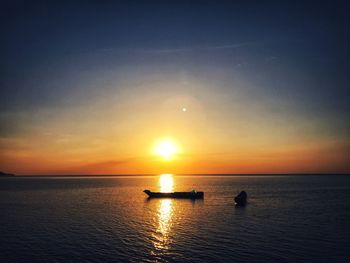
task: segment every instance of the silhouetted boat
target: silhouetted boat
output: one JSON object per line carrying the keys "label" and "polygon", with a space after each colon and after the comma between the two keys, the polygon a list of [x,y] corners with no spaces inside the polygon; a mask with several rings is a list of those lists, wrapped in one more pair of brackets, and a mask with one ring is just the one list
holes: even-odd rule
{"label": "silhouetted boat", "polygon": [[236,203],[236,205],[241,206],[245,206],[247,202],[247,193],[245,191],[241,191],[234,199],[234,200]]}
{"label": "silhouetted boat", "polygon": [[151,198],[179,198],[198,199],[202,199],[204,196],[204,192],[199,192],[192,190],[194,191],[188,192],[171,192],[167,193],[159,192],[153,192],[149,190],[144,190],[144,194],[145,193]]}

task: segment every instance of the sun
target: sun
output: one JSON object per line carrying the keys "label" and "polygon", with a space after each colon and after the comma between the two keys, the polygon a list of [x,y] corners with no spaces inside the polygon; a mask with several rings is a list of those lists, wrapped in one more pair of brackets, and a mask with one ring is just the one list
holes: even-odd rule
{"label": "sun", "polygon": [[166,160],[169,160],[173,158],[173,156],[177,154],[179,150],[177,145],[175,141],[173,139],[168,138],[164,138],[155,143],[154,150],[155,155],[159,156]]}

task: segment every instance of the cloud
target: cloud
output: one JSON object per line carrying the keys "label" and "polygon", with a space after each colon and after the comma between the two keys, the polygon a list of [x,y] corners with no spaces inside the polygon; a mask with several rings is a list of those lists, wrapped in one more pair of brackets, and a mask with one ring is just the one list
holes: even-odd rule
{"label": "cloud", "polygon": [[228,44],[221,45],[201,46],[186,47],[176,48],[115,48],[111,47],[107,48],[103,48],[98,50],[99,53],[118,53],[122,54],[128,53],[126,54],[136,53],[161,54],[180,53],[193,52],[202,51],[206,51],[225,50],[234,49],[255,45],[256,45],[262,42],[261,41],[250,41],[252,42],[247,42]]}
{"label": "cloud", "polygon": [[223,45],[207,46],[187,47],[182,48],[162,49],[145,49],[142,51],[149,53],[181,53],[185,52],[204,51],[224,50],[227,49],[235,49],[252,45],[256,44],[256,42],[244,42],[242,43],[229,44]]}
{"label": "cloud", "polygon": [[50,172],[50,173],[55,174],[97,174],[95,175],[104,174],[104,175],[111,174],[116,174],[121,166],[129,165],[132,161],[133,163],[134,158],[127,158],[129,159],[114,160],[110,160],[98,162],[92,162],[84,164],[79,164],[74,166],[66,167],[65,168]]}

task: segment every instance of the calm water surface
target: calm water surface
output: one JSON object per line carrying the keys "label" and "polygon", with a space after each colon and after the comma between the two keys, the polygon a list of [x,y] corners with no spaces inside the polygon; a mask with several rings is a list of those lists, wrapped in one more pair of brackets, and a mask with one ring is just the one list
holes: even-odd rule
{"label": "calm water surface", "polygon": [[[350,176],[323,176],[178,176],[165,175],[161,176],[108,177],[100,178],[83,177],[65,178],[0,178],[0,262],[74,262],[78,261],[97,262],[294,262],[350,262]],[[143,189],[167,191],[188,191],[195,189],[206,192],[204,200],[197,200],[147,199]],[[243,208],[235,207],[233,197],[241,190],[246,190],[249,196],[249,204]]]}

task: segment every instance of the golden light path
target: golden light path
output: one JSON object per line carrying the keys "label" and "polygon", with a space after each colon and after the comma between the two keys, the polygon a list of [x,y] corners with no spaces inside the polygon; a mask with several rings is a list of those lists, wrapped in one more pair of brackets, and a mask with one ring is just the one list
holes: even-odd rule
{"label": "golden light path", "polygon": [[173,191],[174,183],[173,175],[171,174],[161,174],[159,180],[159,184],[160,192],[171,192]]}
{"label": "golden light path", "polygon": [[[173,212],[173,199],[160,199],[158,206],[158,226],[156,231],[157,235],[155,237],[157,241],[153,243],[155,248],[161,250],[167,250],[169,242],[169,234],[171,229]],[[172,174],[162,174],[159,178],[159,187],[161,192],[169,192],[173,191],[174,183],[174,179]]]}

